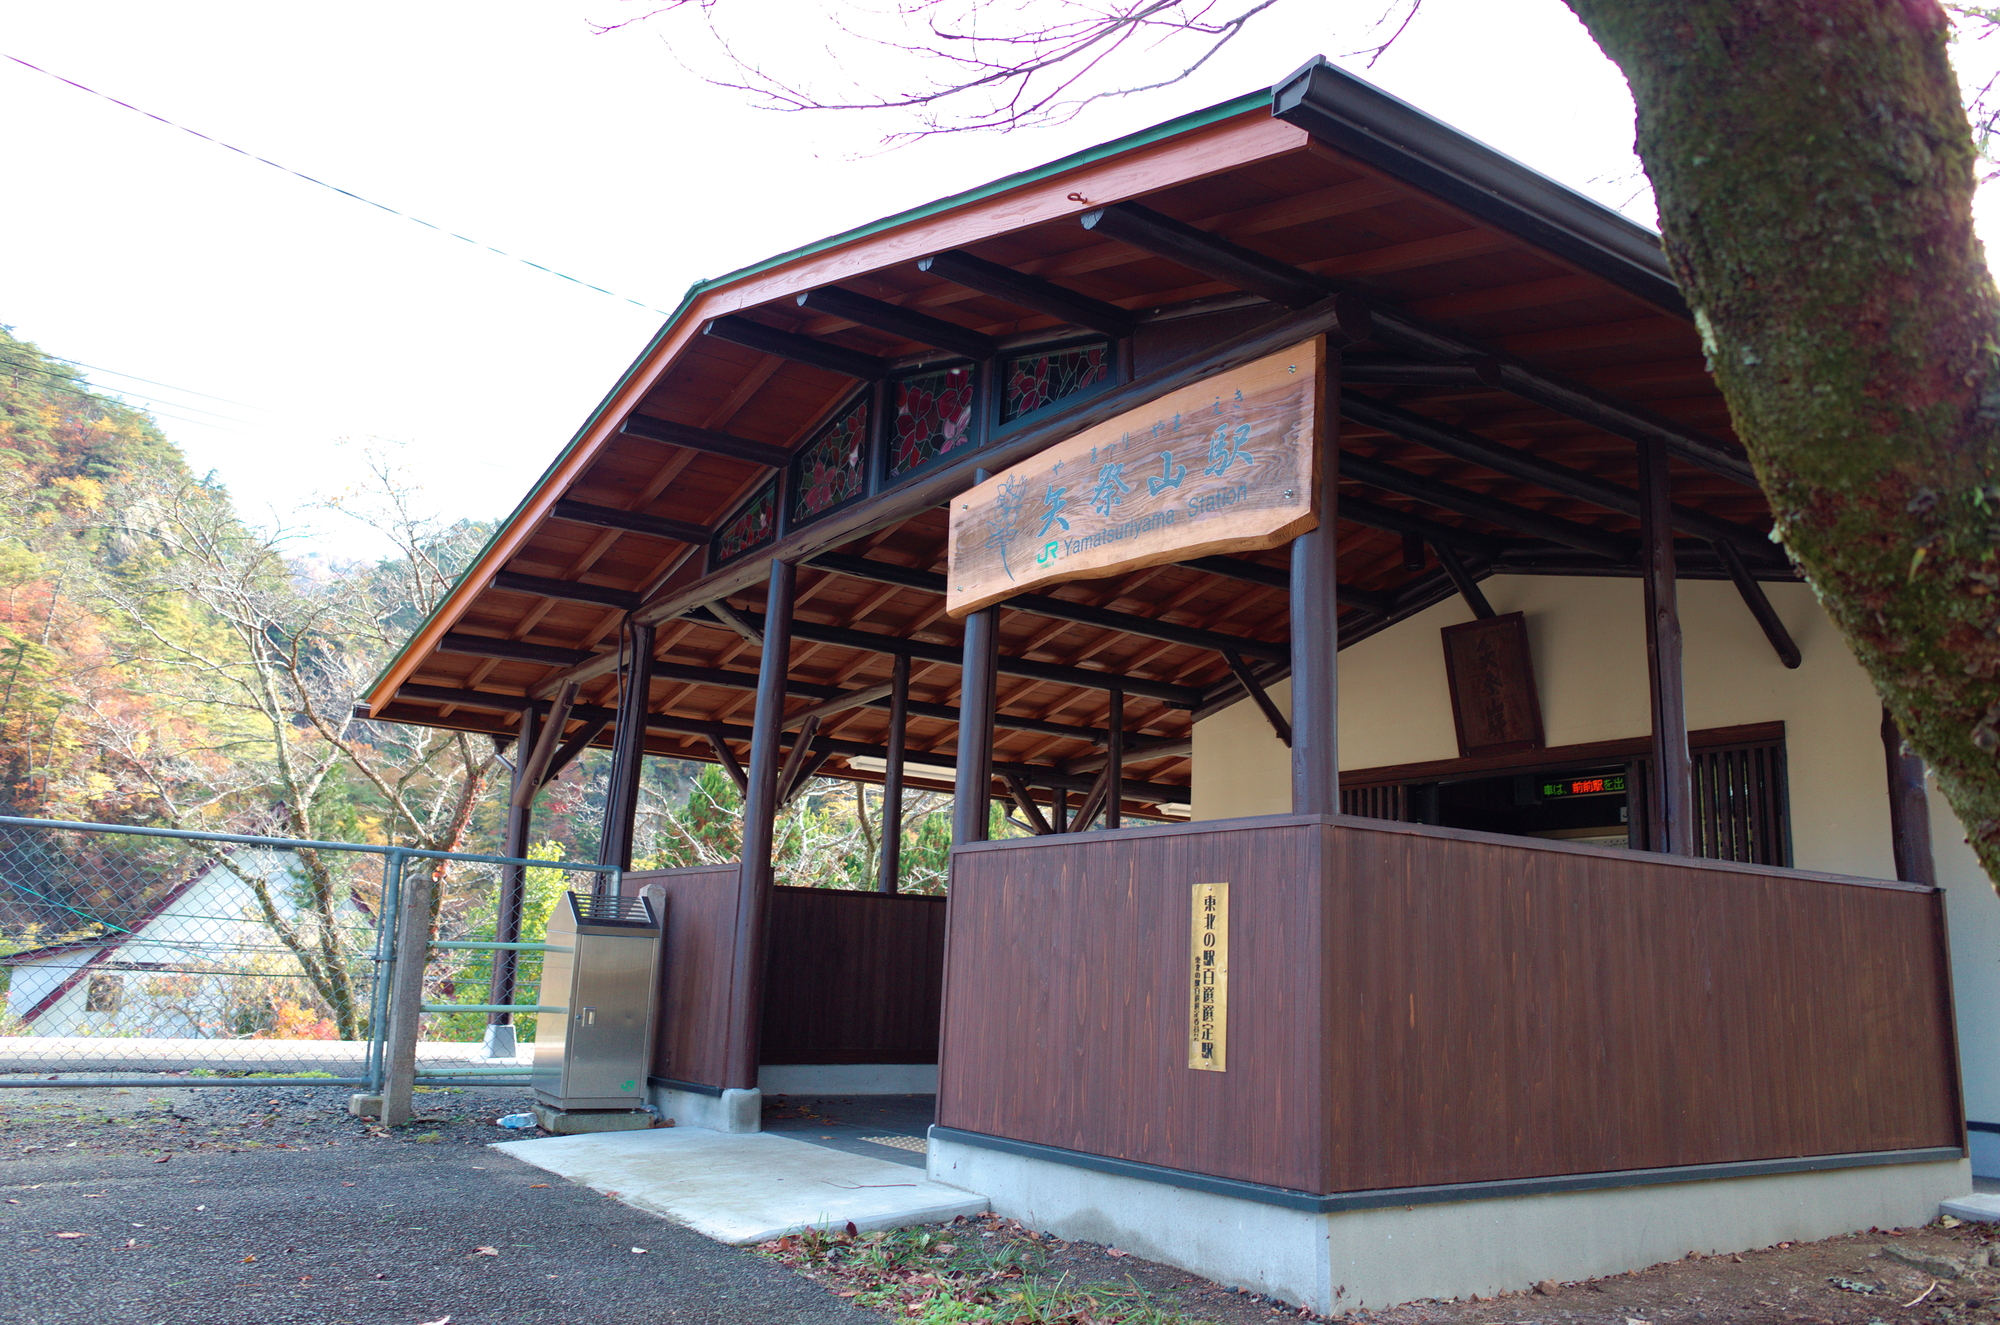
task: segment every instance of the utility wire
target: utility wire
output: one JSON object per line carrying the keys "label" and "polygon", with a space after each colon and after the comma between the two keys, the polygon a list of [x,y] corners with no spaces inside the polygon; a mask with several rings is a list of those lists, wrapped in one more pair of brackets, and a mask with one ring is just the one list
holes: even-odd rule
{"label": "utility wire", "polygon": [[106,369],[37,350],[43,359],[85,369],[91,372],[107,374],[146,384],[244,408],[274,413],[279,412],[266,407],[254,405],[160,382],[113,370]]}
{"label": "utility wire", "polygon": [[[234,416],[189,405],[172,399],[156,397],[126,389],[99,387],[88,393],[75,390],[73,380],[36,365],[10,359],[0,353],[0,370],[34,374],[60,385],[51,389],[67,394],[88,395],[109,399],[127,397],[145,402],[147,408],[161,404],[248,426],[258,426],[252,422]],[[104,373],[111,370],[92,370]],[[120,404],[129,403],[119,399]]]}
{"label": "utility wire", "polygon": [[224,149],[452,238],[570,282],[663,316],[670,316],[666,311],[460,234],[392,207],[278,163],[50,71],[12,54],[0,52],[0,56],[31,70],[162,124],[182,131]]}
{"label": "utility wire", "polygon": [[[192,426],[209,428],[246,437],[255,435],[210,422],[189,419],[166,412],[148,398],[142,396],[137,398],[147,403],[136,405],[115,398],[103,390],[92,391],[80,390],[68,385],[45,385],[36,389],[55,394],[65,395],[100,405],[112,404],[159,418],[164,418]],[[217,413],[214,417],[255,427],[259,425]],[[166,402],[178,408],[192,409],[202,413],[212,413],[174,402]],[[23,369],[16,365],[7,365],[18,371],[37,371],[32,369]],[[63,382],[67,379],[50,377],[52,382]]]}

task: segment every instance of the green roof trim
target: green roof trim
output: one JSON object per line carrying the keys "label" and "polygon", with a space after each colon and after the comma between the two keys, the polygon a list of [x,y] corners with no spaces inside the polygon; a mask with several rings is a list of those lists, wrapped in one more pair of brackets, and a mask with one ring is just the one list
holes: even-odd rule
{"label": "green roof trim", "polygon": [[[505,518],[446,595],[447,602],[567,460],[604,415],[607,409],[701,296],[788,263],[963,206],[1252,111],[1271,109],[1271,89],[1261,89],[934,201],[914,207],[773,256],[720,277],[695,281],[663,324]],[[415,640],[443,606],[426,616],[396,654],[381,668],[364,693],[372,695],[388,675],[399,667]]]}

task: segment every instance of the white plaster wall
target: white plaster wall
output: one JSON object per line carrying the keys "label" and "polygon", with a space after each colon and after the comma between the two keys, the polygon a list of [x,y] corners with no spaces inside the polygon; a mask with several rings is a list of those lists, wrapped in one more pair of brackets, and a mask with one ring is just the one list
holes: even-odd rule
{"label": "white plaster wall", "polygon": [[[1694,729],[1780,720],[1786,724],[1796,866],[1882,878],[1893,872],[1879,706],[1872,687],[1805,585],[1771,584],[1766,590],[1804,655],[1799,670],[1783,668],[1731,584],[1685,580],[1679,585],[1689,726]],[[1482,586],[1497,612],[1524,612],[1532,646],[1547,743],[1552,746],[1643,736],[1648,728],[1642,587],[1637,580],[1521,576],[1489,578]],[[1351,769],[1458,757],[1438,629],[1471,618],[1461,599],[1454,598],[1340,653],[1340,763]],[[1252,704],[1241,703],[1195,725],[1191,808],[1197,820],[1284,812],[1290,810],[1289,755]],[[1289,688],[1275,690],[1280,707],[1289,711]]]}
{"label": "white plaster wall", "polygon": [[[1966,1115],[1970,1120],[2000,1124],[2000,900],[1973,854],[1960,822],[1933,783],[1929,786],[1934,858],[1940,884],[1945,888]],[[1970,1134],[1974,1172],[1981,1177],[2000,1177],[2000,1134],[1974,1132]]]}

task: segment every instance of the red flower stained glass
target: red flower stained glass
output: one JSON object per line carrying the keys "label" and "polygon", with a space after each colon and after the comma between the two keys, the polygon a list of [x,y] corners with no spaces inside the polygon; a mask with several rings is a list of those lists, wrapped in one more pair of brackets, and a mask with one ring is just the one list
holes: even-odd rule
{"label": "red flower stained glass", "polygon": [[904,379],[894,384],[894,414],[889,470],[893,474],[901,475],[973,442],[974,371],[971,365],[961,365]]}
{"label": "red flower stained glass", "polygon": [[815,517],[861,494],[865,485],[867,432],[869,409],[865,393],[800,451],[792,463],[791,518],[796,523]]}
{"label": "red flower stained glass", "polygon": [[1047,349],[1007,359],[1003,375],[1001,421],[1005,423],[1110,378],[1112,358],[1110,342],[1104,341]]}
{"label": "red flower stained glass", "polygon": [[712,550],[711,565],[722,564],[770,540],[775,536],[778,486],[777,476],[773,475],[716,533]]}

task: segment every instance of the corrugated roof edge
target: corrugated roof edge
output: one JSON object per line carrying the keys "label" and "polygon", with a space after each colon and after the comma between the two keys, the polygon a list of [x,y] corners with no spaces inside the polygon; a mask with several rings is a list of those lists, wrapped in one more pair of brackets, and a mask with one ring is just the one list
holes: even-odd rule
{"label": "corrugated roof edge", "polygon": [[1691,317],[1673,278],[1658,234],[1326,61],[1323,56],[1310,61],[1271,90],[1271,113],[1341,150],[1682,317]]}
{"label": "corrugated roof edge", "polygon": [[383,665],[364,693],[371,702],[428,624],[448,607],[467,577],[479,568],[507,529],[517,520],[601,419],[605,411],[701,296],[797,259],[825,251],[916,220],[990,197],[1109,157],[1267,106],[1271,93],[1261,89],[1040,165],[781,253],[719,277],[695,282],[666,320],[532,485],[457,579],[443,601],[413,631],[403,647]]}

